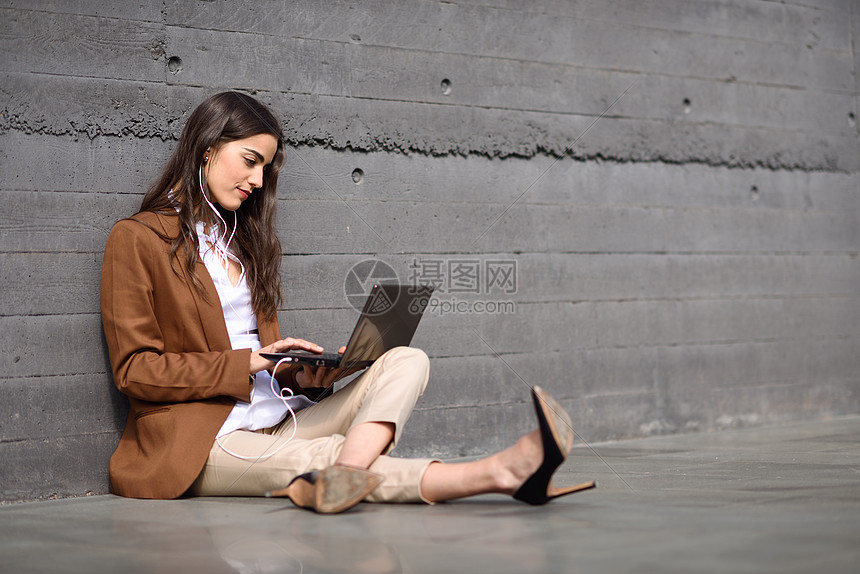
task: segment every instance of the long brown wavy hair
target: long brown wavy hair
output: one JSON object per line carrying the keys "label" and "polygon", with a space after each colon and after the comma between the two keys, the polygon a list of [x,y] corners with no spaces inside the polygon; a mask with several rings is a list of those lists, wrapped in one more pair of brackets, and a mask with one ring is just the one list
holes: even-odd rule
{"label": "long brown wavy hair", "polygon": [[[178,267],[180,257],[184,258],[184,266],[198,292],[203,292],[202,282],[194,270],[199,257],[196,224],[199,220],[222,229],[221,222],[207,205],[201,191],[201,186],[208,191],[205,180],[200,182],[200,173],[207,150],[225,143],[261,134],[270,134],[277,139],[277,151],[269,168],[264,171],[262,188],[256,190],[236,211],[236,232],[230,248],[244,264],[254,312],[266,319],[274,319],[281,302],[281,285],[279,271],[281,247],[275,228],[277,178],[284,161],[284,148],[281,124],[269,108],[252,97],[236,92],[222,92],[207,99],[194,110],[185,125],[175,150],[144,196],[140,210],[166,214],[179,214],[181,232],[175,237],[162,237],[171,243],[171,265],[178,276],[183,276]],[[215,205],[226,222],[233,220],[232,214]]]}

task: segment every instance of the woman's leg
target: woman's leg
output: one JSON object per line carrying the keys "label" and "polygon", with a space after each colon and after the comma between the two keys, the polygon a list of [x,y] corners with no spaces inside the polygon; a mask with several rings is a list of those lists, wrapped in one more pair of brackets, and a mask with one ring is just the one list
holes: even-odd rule
{"label": "woman's leg", "polygon": [[[367,468],[378,455],[387,453],[393,449],[402,433],[405,423],[426,386],[429,375],[429,360],[422,350],[406,347],[398,347],[387,352],[357,379],[317,404],[299,412],[296,419],[296,438],[313,438],[335,435],[344,435],[343,456],[337,462],[347,465]],[[293,422],[288,419],[276,428],[275,433],[282,436],[289,436],[293,430]]]}
{"label": "woman's leg", "polygon": [[[415,404],[425,388],[429,374],[429,362],[425,353],[417,349],[401,347],[387,352],[356,380],[319,403],[297,413],[295,431],[292,419],[287,419],[267,434],[247,431],[237,431],[220,439],[224,448],[215,443],[206,466],[190,492],[197,495],[262,495],[267,491],[283,488],[297,475],[313,470],[320,470],[333,464],[367,468],[386,476],[386,483],[379,488],[380,495],[369,497],[374,500],[421,501],[418,486],[420,478],[431,459],[407,460],[380,456],[394,447]],[[244,457],[240,458],[229,454],[228,450]]]}
{"label": "woman's leg", "polygon": [[534,505],[542,505],[558,497],[593,488],[596,484],[592,481],[557,489],[552,483],[552,476],[568,455],[573,443],[574,433],[570,417],[556,400],[542,388],[535,386],[532,390],[532,397],[538,421],[539,429],[524,436],[512,447],[484,459],[458,465],[431,464],[424,473],[421,484],[422,496],[430,502],[454,499],[472,495],[492,492],[510,494],[516,499]]}
{"label": "woman's leg", "polygon": [[[400,348],[381,360],[358,380],[316,405],[299,414],[297,438],[339,433],[346,435],[334,464],[373,470],[385,474],[401,472],[399,467],[391,468],[391,461],[379,456],[391,450],[399,436],[403,422],[426,384],[426,355],[413,349]],[[420,478],[420,495],[424,501],[436,502],[485,493],[512,494],[540,466],[543,456],[539,432],[535,431],[525,436],[512,447],[483,459],[466,463],[414,462],[427,465]],[[391,477],[370,500],[392,500],[383,490],[400,481]],[[382,406],[381,402],[390,400],[404,401],[409,407]],[[386,411],[402,411],[406,416],[392,417]],[[409,389],[421,390],[411,399]],[[410,467],[410,474],[414,477],[414,467]]]}
{"label": "woman's leg", "polygon": [[[378,501],[405,501],[414,499],[403,495],[402,482],[413,482],[418,477],[419,484],[409,487],[409,493],[419,491],[420,499],[430,503],[487,493],[513,494],[541,466],[544,456],[540,431],[530,432],[511,447],[485,458],[465,463],[445,463],[427,460],[415,460],[407,472],[398,465],[404,459],[390,459],[384,456],[393,447],[414,404],[426,384],[428,369],[426,355],[414,349],[401,348],[382,359],[357,380],[315,406],[300,412],[297,437],[343,433],[345,437],[334,463],[378,472],[386,476],[386,482],[368,499]],[[398,411],[402,414],[396,417],[384,413]],[[394,401],[386,407],[381,403]]]}
{"label": "woman's leg", "polygon": [[383,453],[393,441],[395,433],[395,424],[390,422],[363,422],[349,429],[345,436],[345,440],[335,464],[365,469],[369,468],[379,455]]}
{"label": "woman's leg", "polygon": [[481,494],[498,493],[511,495],[537,470],[543,459],[543,452],[539,431],[533,431],[523,437],[512,447],[479,460],[462,463],[431,463],[422,477],[420,486],[422,497],[430,502],[439,502]]}
{"label": "woman's leg", "polygon": [[[535,431],[520,439],[513,447],[477,461],[462,463],[443,463],[429,459],[408,459],[376,456],[368,470],[384,475],[385,481],[367,499],[376,502],[437,502],[486,493],[512,494],[540,464],[542,451]],[[244,460],[230,455],[218,445],[214,445],[203,472],[189,493],[198,496],[262,496],[265,492],[285,487],[295,475],[314,469],[321,469],[334,464],[342,449],[344,437],[339,435],[314,439],[295,439],[287,443],[275,436],[247,431],[237,431],[221,439],[225,448],[250,457]]]}
{"label": "woman's leg", "polygon": [[234,441],[251,441],[261,443],[253,447],[250,443],[238,450],[251,454],[251,460],[237,460],[215,444],[206,469],[192,490],[194,494],[224,495],[257,495],[284,486],[297,474],[335,464],[364,468],[383,475],[386,480],[366,499],[379,502],[437,502],[486,493],[514,494],[541,465],[544,455],[540,431],[530,432],[511,447],[485,458],[465,463],[443,463],[429,459],[403,459],[384,456],[393,448],[412,409],[427,382],[428,370],[426,354],[413,349],[399,348],[376,363],[361,377],[322,402],[299,413],[295,438],[271,459],[255,460],[252,453],[264,455],[280,445],[292,432],[292,421],[286,421],[274,434],[264,435],[239,431],[225,438],[231,448]]}

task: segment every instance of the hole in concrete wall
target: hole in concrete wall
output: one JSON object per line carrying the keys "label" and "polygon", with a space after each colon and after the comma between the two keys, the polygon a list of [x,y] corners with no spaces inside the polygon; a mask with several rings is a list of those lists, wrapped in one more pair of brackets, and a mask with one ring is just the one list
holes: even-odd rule
{"label": "hole in concrete wall", "polygon": [[856,126],[856,118],[854,113],[853,112],[849,112],[848,116],[849,120],[849,126],[853,128],[854,127]]}
{"label": "hole in concrete wall", "polygon": [[684,114],[689,114],[691,111],[691,101],[689,98],[685,98],[682,103],[683,103],[684,109],[683,108]]}
{"label": "hole in concrete wall", "polygon": [[175,56],[169,58],[167,66],[169,71],[173,74],[177,74],[182,68],[182,62],[181,58]]}
{"label": "hole in concrete wall", "polygon": [[441,81],[441,86],[442,94],[448,96],[446,95],[450,95],[452,88],[450,80],[446,78]]}
{"label": "hole in concrete wall", "polygon": [[364,177],[364,172],[359,167],[353,170],[351,177],[354,183],[357,184],[362,184]]}
{"label": "hole in concrete wall", "polygon": [[751,185],[750,191],[751,197],[753,201],[758,201],[759,197],[759,191],[757,186],[753,185],[752,187]]}

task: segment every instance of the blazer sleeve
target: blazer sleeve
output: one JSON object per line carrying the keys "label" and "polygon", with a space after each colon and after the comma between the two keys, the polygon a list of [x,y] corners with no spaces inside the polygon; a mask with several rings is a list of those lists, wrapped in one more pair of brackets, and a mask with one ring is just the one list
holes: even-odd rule
{"label": "blazer sleeve", "polygon": [[164,326],[170,324],[175,332],[176,316],[168,317],[195,307],[193,288],[171,270],[167,244],[143,224],[125,219],[114,227],[106,244],[101,281],[101,312],[115,384],[120,391],[131,397],[147,401],[173,403],[223,397],[249,401],[251,385],[249,378],[250,349],[211,349],[201,319],[194,312],[195,321],[182,321],[183,348],[170,348]]}

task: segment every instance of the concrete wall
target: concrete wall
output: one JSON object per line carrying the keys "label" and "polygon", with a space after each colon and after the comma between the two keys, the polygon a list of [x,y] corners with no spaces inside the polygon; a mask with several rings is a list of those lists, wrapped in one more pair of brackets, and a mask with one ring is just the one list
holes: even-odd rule
{"label": "concrete wall", "polygon": [[[106,464],[122,429],[126,403],[112,386],[99,318],[98,279],[104,243],[112,222],[135,211],[144,188],[168,154],[191,109],[207,95],[228,88],[247,90],[272,105],[282,118],[291,148],[279,191],[286,303],[280,314],[283,331],[333,345],[343,341],[355,316],[344,294],[344,279],[353,265],[369,258],[385,261],[402,278],[442,279],[437,311],[426,317],[415,341],[432,355],[432,381],[397,452],[404,455],[469,456],[505,446],[533,425],[527,385],[544,384],[571,410],[580,440],[588,441],[811,419],[860,412],[860,157],[858,151],[860,4],[854,0],[507,0],[319,2],[178,0],[172,1],[3,0],[0,4],[0,453],[0,498],[8,501],[106,492]],[[448,312],[454,303],[490,302],[505,312]],[[487,281],[490,266],[515,270],[516,284]],[[479,269],[478,294],[455,290],[477,285],[459,272]]]}

